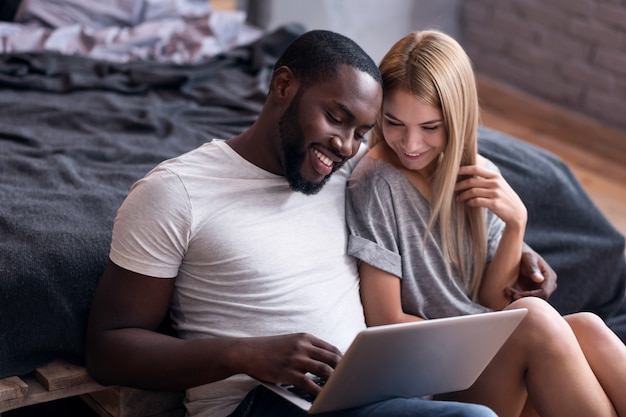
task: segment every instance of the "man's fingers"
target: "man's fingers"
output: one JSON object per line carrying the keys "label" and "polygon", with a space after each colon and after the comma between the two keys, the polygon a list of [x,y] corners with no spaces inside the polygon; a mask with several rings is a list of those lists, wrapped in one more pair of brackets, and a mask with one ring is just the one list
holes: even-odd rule
{"label": "man's fingers", "polygon": [[545,279],[545,278],[540,268],[535,264],[534,263],[531,267],[531,276],[532,280],[536,283],[542,283]]}
{"label": "man's fingers", "polygon": [[537,297],[546,300],[548,299],[548,295],[544,288],[540,288],[531,290],[527,290],[523,291],[508,286],[505,290],[505,296],[510,302],[526,297]]}

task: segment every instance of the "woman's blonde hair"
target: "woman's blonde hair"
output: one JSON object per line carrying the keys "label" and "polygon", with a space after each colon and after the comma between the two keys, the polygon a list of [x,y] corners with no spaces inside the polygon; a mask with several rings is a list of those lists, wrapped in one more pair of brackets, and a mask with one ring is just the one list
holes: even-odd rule
{"label": "woman's blonde hair", "polygon": [[[431,213],[425,238],[425,243],[435,221],[439,224],[443,251],[449,272],[450,263],[457,267],[466,281],[469,294],[476,300],[485,267],[487,250],[485,217],[484,210],[456,203],[454,189],[460,166],[477,164],[477,132],[479,120],[479,107],[475,79],[471,61],[461,46],[451,37],[437,30],[426,30],[408,34],[394,45],[384,57],[379,66],[383,79],[384,95],[400,90],[408,92],[426,104],[441,109],[447,136],[447,144],[438,162],[438,166],[432,182],[431,199]],[[367,144],[372,147],[382,140],[382,109]],[[470,259],[468,264],[462,259]]]}

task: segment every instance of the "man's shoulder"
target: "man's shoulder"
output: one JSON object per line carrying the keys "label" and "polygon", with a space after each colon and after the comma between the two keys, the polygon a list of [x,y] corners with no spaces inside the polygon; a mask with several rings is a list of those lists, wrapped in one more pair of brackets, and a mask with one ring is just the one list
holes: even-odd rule
{"label": "man's shoulder", "polygon": [[166,170],[179,174],[184,174],[188,172],[194,172],[199,170],[207,173],[213,170],[220,171],[231,164],[232,160],[232,156],[228,151],[228,147],[223,140],[214,139],[184,153],[166,160],[157,165],[150,173]]}

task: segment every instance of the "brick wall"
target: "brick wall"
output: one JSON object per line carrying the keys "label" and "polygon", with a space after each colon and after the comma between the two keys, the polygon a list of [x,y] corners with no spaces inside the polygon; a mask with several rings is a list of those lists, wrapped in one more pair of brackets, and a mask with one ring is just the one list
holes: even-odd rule
{"label": "brick wall", "polygon": [[477,73],[500,81],[565,108],[585,115],[626,132],[626,0],[466,0],[460,10],[461,41],[474,63]]}

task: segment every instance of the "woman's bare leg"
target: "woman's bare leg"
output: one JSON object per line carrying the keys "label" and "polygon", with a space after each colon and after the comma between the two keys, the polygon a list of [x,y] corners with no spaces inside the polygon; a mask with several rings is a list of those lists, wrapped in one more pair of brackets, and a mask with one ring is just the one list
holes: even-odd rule
{"label": "woman's bare leg", "polygon": [[573,330],[584,353],[588,362],[606,393],[613,403],[618,415],[622,417],[626,416],[626,346],[604,322],[597,315],[589,313],[576,313],[564,317]]}
{"label": "woman's bare leg", "polygon": [[520,417],[539,417],[534,407],[530,401],[527,401],[520,415]]}
{"label": "woman's bare leg", "polygon": [[490,407],[501,417],[518,417],[524,409],[527,399],[541,417],[589,417],[613,417],[617,415],[610,401],[588,363],[575,335],[570,326],[556,310],[543,300],[537,298],[529,297],[514,302],[508,308],[528,308],[528,314],[472,387],[465,391],[446,395],[445,398],[484,404]]}

